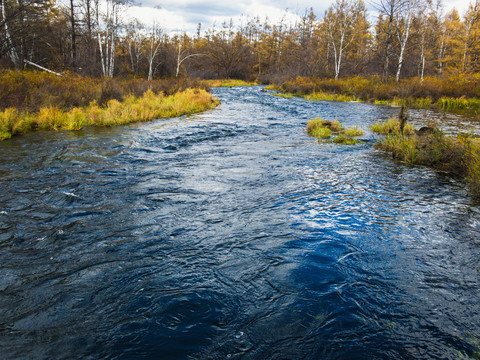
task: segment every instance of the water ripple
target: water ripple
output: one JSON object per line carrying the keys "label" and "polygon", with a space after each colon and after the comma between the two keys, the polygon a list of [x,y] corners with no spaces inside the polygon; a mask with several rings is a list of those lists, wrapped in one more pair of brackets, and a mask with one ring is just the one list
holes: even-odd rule
{"label": "water ripple", "polygon": [[[428,359],[473,358],[480,350],[480,262],[480,210],[470,200],[462,182],[424,168],[397,164],[373,148],[375,137],[367,126],[395,114],[398,109],[359,103],[313,102],[275,97],[254,88],[215,89],[223,103],[218,109],[198,115],[107,129],[86,129],[79,132],[49,132],[30,134],[1,143],[0,186],[0,346],[3,358],[69,359],[75,357],[94,359],[345,359]],[[306,120],[319,116],[364,129],[364,144],[351,147],[323,144],[305,135]],[[425,111],[411,111],[411,122],[422,126],[429,118],[441,119],[446,132],[470,127],[467,119]]]}

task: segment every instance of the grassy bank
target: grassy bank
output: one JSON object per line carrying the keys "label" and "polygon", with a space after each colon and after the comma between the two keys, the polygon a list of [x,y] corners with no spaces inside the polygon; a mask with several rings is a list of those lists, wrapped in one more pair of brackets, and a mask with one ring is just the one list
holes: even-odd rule
{"label": "grassy bank", "polygon": [[148,80],[144,79],[118,79],[85,77],[67,73],[62,77],[44,72],[7,70],[0,73],[0,140],[7,139],[14,135],[36,130],[76,130],[86,126],[109,126],[150,120],[158,118],[167,118],[211,109],[219,104],[207,91],[208,85],[197,80],[183,79]]}
{"label": "grassy bank", "polygon": [[403,105],[412,108],[422,108],[427,109],[432,108],[445,111],[463,113],[480,116],[480,73],[465,78],[459,76],[428,77],[422,81],[418,78],[404,79],[398,83],[392,80],[383,81],[378,77],[356,77],[337,80],[301,77],[295,79],[273,84],[267,88],[280,91],[288,96],[300,96],[310,100],[359,101],[374,102],[378,104]]}
{"label": "grassy bank", "polygon": [[324,141],[330,141],[337,144],[350,145],[356,144],[360,141],[354,138],[364,135],[361,129],[355,127],[351,128],[344,128],[337,120],[331,121],[324,120],[320,118],[316,118],[308,121],[307,124],[307,130],[308,134],[317,138]]}
{"label": "grassy bank", "polygon": [[[379,140],[376,145],[378,148],[390,153],[396,159],[403,162],[415,165],[423,165],[428,166],[436,170],[447,172],[451,174],[465,178],[473,195],[477,197],[480,196],[480,139],[464,134],[460,134],[457,136],[445,136],[438,128],[423,128],[429,131],[426,131],[408,132],[401,134],[399,130],[400,126],[398,120],[394,119],[390,119],[387,123],[373,125],[372,130],[378,133],[387,134],[383,139]],[[397,130],[389,131],[385,131],[392,128]]]}
{"label": "grassy bank", "polygon": [[208,87],[230,87],[249,86],[254,86],[258,85],[258,83],[235,79],[216,79],[212,80],[201,80],[201,83]]}
{"label": "grassy bank", "polygon": [[0,111],[9,108],[14,108],[20,111],[37,112],[42,108],[53,106],[67,111],[75,107],[87,106],[94,101],[100,105],[104,105],[111,100],[123,101],[128,96],[142,97],[145,92],[150,91],[157,94],[171,95],[189,88],[197,88],[208,89],[207,85],[196,80],[186,79],[166,79],[149,81],[145,79],[125,79],[95,78],[66,73],[64,78],[43,72],[29,71],[15,71],[9,70],[0,72]]}
{"label": "grassy bank", "polygon": [[130,94],[124,98],[122,102],[112,99],[102,106],[95,101],[86,106],[80,107],[74,107],[66,111],[56,106],[41,107],[37,112],[20,111],[14,108],[8,108],[0,113],[0,140],[7,139],[14,135],[21,134],[34,130],[78,130],[86,126],[108,126],[147,121],[160,118],[168,118],[202,111],[214,108],[219,104],[218,100],[212,97],[210,93],[202,89],[188,89],[168,96],[161,94],[156,94],[151,90],[147,90],[140,98]]}

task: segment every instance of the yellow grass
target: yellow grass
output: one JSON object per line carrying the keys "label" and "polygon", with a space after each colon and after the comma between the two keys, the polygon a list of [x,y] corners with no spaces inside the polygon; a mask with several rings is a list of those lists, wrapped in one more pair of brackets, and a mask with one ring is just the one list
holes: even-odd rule
{"label": "yellow grass", "polygon": [[12,135],[21,134],[33,129],[46,130],[78,130],[86,126],[109,126],[148,121],[155,119],[176,117],[185,114],[195,113],[214,108],[219,104],[218,100],[205,90],[195,89],[188,89],[170,96],[158,95],[149,90],[141,97],[128,96],[121,102],[112,99],[102,108],[95,101],[84,107],[76,107],[68,111],[65,111],[53,106],[42,108],[35,114],[30,114],[26,112],[19,112],[15,109],[9,108],[0,113],[0,140],[9,139]]}

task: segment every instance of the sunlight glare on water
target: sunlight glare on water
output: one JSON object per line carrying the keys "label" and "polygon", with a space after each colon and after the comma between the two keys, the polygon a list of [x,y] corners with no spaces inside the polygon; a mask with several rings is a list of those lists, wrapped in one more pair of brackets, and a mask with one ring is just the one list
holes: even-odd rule
{"label": "sunlight glare on water", "polygon": [[[256,87],[213,90],[223,103],[216,110],[180,118],[105,129],[85,129],[79,132],[53,132],[33,133],[0,143],[0,358],[11,359],[227,359],[442,359],[473,358],[480,353],[480,241],[480,208],[470,198],[463,182],[424,168],[399,164],[373,148],[376,138],[367,127],[396,114],[399,109],[360,103],[312,102],[274,97]],[[351,147],[320,143],[306,135],[306,120],[320,116],[364,129],[363,143]],[[466,120],[424,111],[411,111],[410,118],[416,126],[426,125],[429,117],[440,117],[447,131],[470,126]]]}

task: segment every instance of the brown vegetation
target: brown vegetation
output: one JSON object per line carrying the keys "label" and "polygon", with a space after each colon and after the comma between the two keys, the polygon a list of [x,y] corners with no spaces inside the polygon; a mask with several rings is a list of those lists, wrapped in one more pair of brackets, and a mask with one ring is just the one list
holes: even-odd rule
{"label": "brown vegetation", "polygon": [[64,110],[88,105],[94,101],[101,106],[114,99],[120,101],[130,95],[140,97],[148,91],[158,94],[170,95],[188,88],[199,88],[206,89],[207,85],[195,80],[183,79],[156,80],[150,81],[143,79],[132,79],[122,80],[106,78],[99,79],[90,77],[84,77],[73,74],[67,74],[64,78],[43,72],[17,71],[0,71],[0,111],[9,108],[14,108],[20,111],[38,112],[42,108],[53,106]]}

